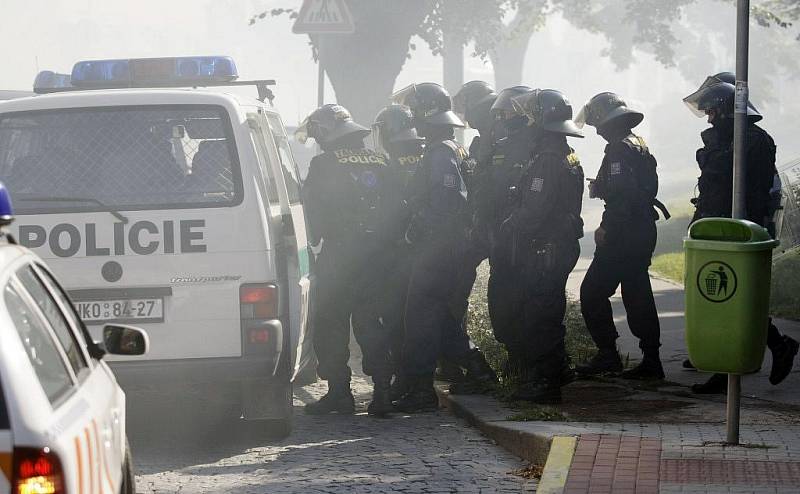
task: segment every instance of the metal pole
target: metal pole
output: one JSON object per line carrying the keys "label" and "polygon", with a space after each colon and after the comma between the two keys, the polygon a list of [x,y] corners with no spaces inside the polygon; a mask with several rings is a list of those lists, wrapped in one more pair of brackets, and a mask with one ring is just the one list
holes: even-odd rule
{"label": "metal pole", "polygon": [[[748,94],[749,18],[750,4],[749,0],[738,0],[737,7],[736,66],[736,91],[735,96],[733,188],[732,218],[744,218],[746,214],[745,191],[746,169],[746,142]],[[741,375],[729,374],[728,379],[727,414],[727,444],[739,444],[740,407],[741,403]]]}
{"label": "metal pole", "polygon": [[318,107],[324,106],[325,92],[325,71],[320,59],[318,61],[318,70],[317,93]]}

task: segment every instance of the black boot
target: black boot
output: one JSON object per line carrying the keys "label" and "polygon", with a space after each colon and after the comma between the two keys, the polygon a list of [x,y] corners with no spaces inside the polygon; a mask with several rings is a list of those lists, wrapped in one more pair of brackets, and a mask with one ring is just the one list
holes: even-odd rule
{"label": "black boot", "polygon": [[433,377],[424,376],[420,377],[409,378],[409,391],[401,398],[394,403],[396,409],[406,413],[416,413],[434,411],[438,409],[438,397],[433,386]]}
{"label": "black boot", "polygon": [[368,415],[378,417],[384,417],[395,410],[390,398],[391,381],[390,377],[373,377],[374,386],[372,399],[367,408]]}
{"label": "black boot", "polygon": [[586,376],[610,374],[619,374],[623,369],[623,364],[616,349],[601,349],[589,362],[582,364],[576,366],[575,371],[580,375]]}
{"label": "black boot", "polygon": [[713,374],[706,382],[692,385],[691,389],[694,394],[726,394],[727,390],[727,374]]}
{"label": "black boot", "polygon": [[636,367],[622,372],[621,377],[625,379],[649,381],[659,380],[663,380],[665,376],[662,365],[657,353],[654,355],[645,355],[643,359]]}
{"label": "black boot", "polygon": [[457,364],[448,360],[439,359],[435,374],[435,380],[456,383],[463,382],[465,378],[464,374],[460,366]]}
{"label": "black boot", "polygon": [[389,392],[389,396],[391,401],[393,402],[398,400],[408,392],[409,390],[408,380],[401,374],[396,374],[391,384]]}
{"label": "black boot", "polygon": [[354,398],[350,389],[349,385],[329,383],[329,391],[321,398],[316,402],[307,404],[304,409],[306,414],[315,415],[324,415],[333,413],[350,414],[355,413],[355,407]]}
{"label": "black boot", "polygon": [[561,382],[557,379],[553,379],[540,378],[519,383],[509,398],[513,401],[526,401],[539,404],[556,404],[561,403],[562,398],[561,393]]}
{"label": "black boot", "polygon": [[498,380],[494,371],[486,360],[484,355],[477,348],[470,351],[468,356],[464,360],[463,365],[466,370],[466,374],[464,382],[460,383],[453,383],[449,388],[450,393],[455,394],[478,394],[488,392],[495,388]]}
{"label": "black boot", "polygon": [[800,343],[786,335],[782,335],[782,344],[776,348],[772,350],[772,365],[769,380],[772,385],[776,385],[783,381],[790,373],[794,363],[794,360],[800,348]]}

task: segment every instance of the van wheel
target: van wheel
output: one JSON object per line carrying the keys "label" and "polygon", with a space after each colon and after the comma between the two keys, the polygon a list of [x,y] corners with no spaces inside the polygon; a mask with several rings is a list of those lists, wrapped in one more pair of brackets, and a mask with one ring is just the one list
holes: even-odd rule
{"label": "van wheel", "polygon": [[121,494],[135,494],[135,479],[132,456],[129,445],[126,439],[126,447],[122,475],[122,483],[120,491]]}

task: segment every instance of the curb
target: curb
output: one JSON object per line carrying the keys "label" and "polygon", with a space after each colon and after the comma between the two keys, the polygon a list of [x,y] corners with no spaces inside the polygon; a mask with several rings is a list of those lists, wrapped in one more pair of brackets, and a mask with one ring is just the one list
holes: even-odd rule
{"label": "curb", "polygon": [[505,449],[515,455],[535,465],[543,465],[548,461],[548,457],[551,451],[551,437],[547,435],[524,432],[507,427],[501,421],[487,421],[482,419],[437,387],[437,393],[441,402],[456,415],[464,419],[471,425]]}
{"label": "curb", "polygon": [[565,486],[577,443],[577,438],[574,436],[557,436],[553,438],[550,452],[537,488],[537,493],[542,494],[560,494],[564,492]]}

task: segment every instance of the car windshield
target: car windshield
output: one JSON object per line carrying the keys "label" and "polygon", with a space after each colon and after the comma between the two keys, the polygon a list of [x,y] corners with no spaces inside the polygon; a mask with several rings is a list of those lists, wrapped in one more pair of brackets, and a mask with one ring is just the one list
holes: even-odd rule
{"label": "car windshield", "polygon": [[230,123],[224,109],[212,106],[147,106],[37,111],[0,115],[0,179],[15,193],[16,211],[21,214],[79,211],[157,209],[223,206],[237,204],[241,196],[241,176]]}

